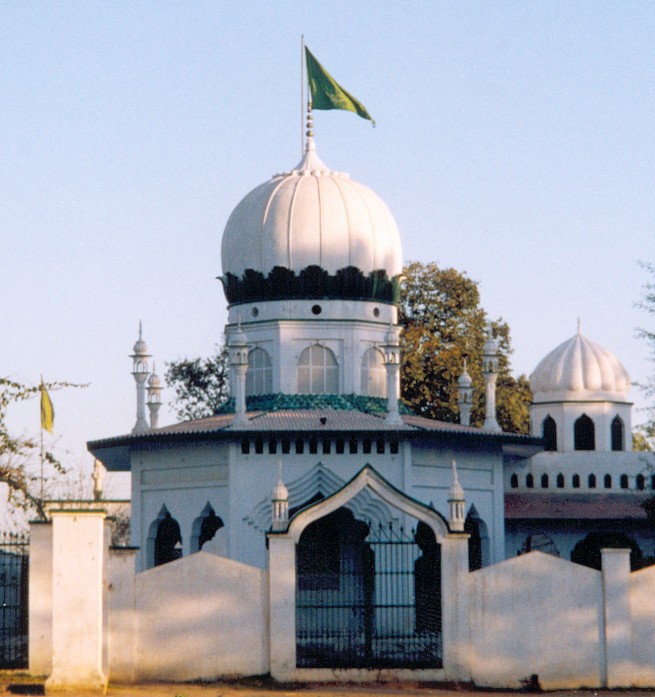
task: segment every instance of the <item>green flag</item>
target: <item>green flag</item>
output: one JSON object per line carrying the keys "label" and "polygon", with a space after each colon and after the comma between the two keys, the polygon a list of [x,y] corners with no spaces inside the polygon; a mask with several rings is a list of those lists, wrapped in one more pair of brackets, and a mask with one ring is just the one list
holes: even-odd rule
{"label": "green flag", "polygon": [[370,120],[374,126],[375,122],[361,102],[360,102],[336,82],[311,53],[307,47],[305,47],[307,74],[313,109],[324,110],[336,109],[354,112],[361,117]]}
{"label": "green flag", "polygon": [[41,395],[41,402],[40,406],[41,410],[41,428],[53,433],[54,416],[54,409],[50,397],[44,384],[42,377],[39,388]]}

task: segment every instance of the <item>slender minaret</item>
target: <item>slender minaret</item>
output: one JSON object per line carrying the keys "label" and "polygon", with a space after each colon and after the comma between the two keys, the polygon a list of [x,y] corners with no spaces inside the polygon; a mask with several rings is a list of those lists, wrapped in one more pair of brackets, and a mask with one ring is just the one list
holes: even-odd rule
{"label": "slender minaret", "polygon": [[494,339],[491,322],[489,322],[487,328],[487,339],[484,345],[483,352],[483,373],[485,385],[485,391],[486,399],[484,428],[494,431],[502,431],[496,419],[496,383],[498,375],[498,342]]}
{"label": "slender minaret", "polygon": [[237,329],[231,333],[228,342],[229,363],[233,378],[232,385],[235,403],[235,417],[232,425],[242,425],[247,423],[246,410],[246,375],[248,367],[248,353],[249,349],[245,335],[241,328],[240,320]]}
{"label": "slender minaret", "polygon": [[452,474],[453,478],[451,486],[449,490],[448,502],[449,506],[449,518],[448,523],[451,531],[455,531],[460,532],[464,531],[465,519],[465,496],[463,488],[459,482],[457,470],[456,462],[453,458],[452,463]]}
{"label": "slender minaret", "polygon": [[272,522],[271,527],[272,531],[279,531],[286,530],[288,522],[288,512],[289,508],[288,499],[288,491],[282,480],[282,462],[278,459],[278,481],[273,489],[271,498],[272,508]]}
{"label": "slender minaret", "polygon": [[467,362],[465,357],[463,365],[463,371],[458,380],[458,403],[460,414],[460,423],[469,427],[472,408],[473,391],[472,380],[467,371]]}
{"label": "slender minaret", "polygon": [[399,411],[400,383],[399,377],[400,371],[400,349],[398,333],[398,327],[394,327],[390,322],[388,330],[385,335],[385,342],[382,347],[384,354],[384,364],[386,369],[387,385],[387,413],[385,419],[386,423],[393,425],[399,425],[403,424]]}
{"label": "slender minaret", "polygon": [[147,381],[147,395],[148,397],[147,404],[150,414],[150,428],[155,430],[158,426],[158,414],[162,404],[161,397],[162,388],[160,379],[156,372],[156,367],[153,360],[153,370]]}
{"label": "slender minaret", "polygon": [[139,337],[133,348],[133,354],[130,356],[133,360],[133,365],[132,374],[136,383],[137,401],[136,422],[132,430],[134,434],[146,432],[150,428],[146,419],[145,406],[145,387],[149,372],[148,361],[150,357],[146,343],[142,338],[142,323],[140,320],[139,325]]}

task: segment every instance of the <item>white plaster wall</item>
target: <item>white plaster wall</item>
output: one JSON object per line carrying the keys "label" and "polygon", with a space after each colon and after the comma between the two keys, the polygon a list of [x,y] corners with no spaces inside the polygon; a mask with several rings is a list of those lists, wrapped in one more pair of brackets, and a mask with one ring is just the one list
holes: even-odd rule
{"label": "white plaster wall", "polygon": [[[370,347],[384,345],[390,322],[396,324],[398,311],[393,306],[374,302],[337,300],[297,300],[293,301],[274,301],[232,306],[229,311],[229,323],[226,327],[226,338],[230,336],[240,321],[249,346],[260,346],[269,352],[273,370],[273,391],[289,394],[297,393],[296,369],[300,353],[309,346],[318,343],[330,349],[335,355],[339,368],[339,392],[343,394],[361,394],[361,362],[364,352]],[[322,309],[320,315],[312,314],[312,308],[317,305]],[[231,390],[234,395],[234,385],[231,381]]]}
{"label": "white plaster wall", "polygon": [[242,676],[262,674],[268,672],[268,575],[265,571],[202,552],[138,574],[136,580],[137,652],[138,680],[186,681],[197,679],[213,679],[219,676]]}
{"label": "white plaster wall", "polygon": [[[137,570],[145,570],[148,566],[149,547],[148,538],[151,526],[158,517],[164,504],[180,526],[184,557],[192,553],[191,542],[194,521],[200,516],[206,504],[210,504],[226,524],[229,513],[228,493],[227,488],[229,472],[228,460],[229,445],[220,443],[136,452],[132,457],[133,480],[132,544],[140,548],[137,558]],[[218,530],[217,537],[226,538],[226,528]]]}
{"label": "white plaster wall", "polygon": [[655,565],[635,572],[630,575],[629,596],[632,621],[633,675],[633,685],[637,687],[651,687],[655,685]]}
{"label": "white plaster wall", "polygon": [[617,414],[623,420],[624,428],[624,448],[628,451],[632,449],[631,432],[631,403],[604,401],[571,401],[573,402],[535,403],[530,407],[531,435],[542,437],[542,421],[549,415],[554,419],[557,425],[557,441],[559,451],[570,453],[574,451],[574,423],[583,414],[587,414],[594,422],[596,451],[611,452],[611,422]]}
{"label": "white plaster wall", "polygon": [[602,585],[600,572],[538,552],[533,552],[468,574],[471,630],[471,678],[478,686],[520,688],[523,680],[537,673],[542,688],[547,689],[600,685],[602,653]]}
{"label": "white plaster wall", "polygon": [[136,681],[136,637],[135,586],[135,564],[136,548],[110,548],[109,559],[109,578],[107,598],[109,673],[113,682],[130,683]]}
{"label": "white plaster wall", "polygon": [[410,495],[427,504],[433,504],[436,510],[447,516],[448,512],[448,491],[452,482],[452,459],[456,460],[459,480],[465,491],[467,513],[474,505],[480,519],[487,525],[490,546],[489,551],[491,564],[505,559],[504,534],[504,525],[503,462],[501,453],[482,452],[474,449],[466,451],[443,448],[423,444],[412,446],[412,484],[406,489]]}
{"label": "white plaster wall", "polygon": [[[612,452],[584,451],[577,451],[568,453],[554,452],[541,452],[525,461],[513,464],[505,469],[504,484],[506,492],[551,491],[565,493],[585,493],[590,491],[598,493],[633,493],[636,488],[636,478],[639,473],[645,476],[645,490],[651,490],[651,475],[655,470],[655,454],[651,453],[618,451]],[[620,477],[623,473],[628,475],[629,489],[620,489]],[[596,489],[588,489],[588,476],[592,473],[596,475]],[[534,479],[534,489],[526,488],[526,475],[532,472]],[[604,474],[612,475],[612,489],[604,489]],[[546,490],[541,487],[541,476],[545,473],[549,475],[549,486]],[[575,473],[580,476],[580,488],[576,489],[572,488],[572,477]],[[564,488],[557,488],[556,478],[560,472],[564,475]],[[511,474],[517,474],[519,487],[511,488]]]}
{"label": "white plaster wall", "polygon": [[29,670],[32,675],[41,676],[48,675],[52,668],[52,623],[53,601],[52,593],[53,587],[53,540],[51,523],[32,522],[30,526],[29,589]]}

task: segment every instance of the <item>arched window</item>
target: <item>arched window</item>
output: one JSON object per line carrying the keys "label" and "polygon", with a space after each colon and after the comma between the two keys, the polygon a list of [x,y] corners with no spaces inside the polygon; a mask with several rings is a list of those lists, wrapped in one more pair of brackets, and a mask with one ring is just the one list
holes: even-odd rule
{"label": "arched window", "polygon": [[593,473],[588,476],[588,487],[591,489],[596,488],[596,477]]}
{"label": "arched window", "polygon": [[533,488],[534,486],[534,478],[533,476],[530,472],[526,477],[526,487],[529,488]]}
{"label": "arched window", "polygon": [[577,473],[572,476],[572,488],[580,488],[580,477]]}
{"label": "arched window", "polygon": [[617,414],[611,423],[611,447],[612,451],[620,451],[624,450],[624,427],[623,422]]}
{"label": "arched window", "polygon": [[148,556],[148,567],[157,566],[176,560],[182,556],[182,541],[180,527],[177,521],[173,519],[165,504],[163,505],[156,519],[150,526],[149,531],[147,548]]}
{"label": "arched window", "polygon": [[469,571],[473,571],[481,568],[489,564],[489,540],[487,526],[480,517],[474,505],[465,518],[464,531],[470,535],[469,540]]}
{"label": "arched window", "polygon": [[542,435],[545,442],[545,451],[557,451],[557,428],[555,420],[549,415],[544,420],[542,424]]}
{"label": "arched window", "polygon": [[224,527],[223,520],[217,515],[209,502],[207,502],[199,517],[195,519],[192,527],[191,548],[193,552],[200,551],[205,543],[213,539],[218,531]]}
{"label": "arched window", "polygon": [[574,449],[578,451],[588,451],[595,450],[595,430],[594,423],[590,417],[584,414],[575,421],[574,428]]}
{"label": "arched window", "polygon": [[272,383],[272,366],[269,354],[262,348],[257,347],[250,350],[248,357],[248,367],[246,375],[246,396],[254,395],[271,394],[273,390]]}
{"label": "arched window", "polygon": [[641,491],[645,489],[645,478],[643,474],[638,474],[636,477],[636,489]]}
{"label": "arched window", "polygon": [[519,483],[517,474],[513,473],[515,474],[512,474],[510,480],[510,484],[511,488],[518,488]]}
{"label": "arched window", "polygon": [[620,477],[620,486],[623,490],[629,488],[629,484],[628,475],[623,473]]}
{"label": "arched window", "polygon": [[548,474],[544,473],[541,477],[541,487],[544,488],[548,488],[549,486],[549,479]]}
{"label": "arched window", "polygon": [[317,344],[303,350],[299,358],[297,369],[298,392],[302,394],[337,394],[339,379],[337,362],[332,350]]}
{"label": "arched window", "polygon": [[606,474],[604,477],[604,488],[609,489],[613,488],[612,487],[612,478],[610,474]]}
{"label": "arched window", "polygon": [[557,488],[564,488],[565,484],[564,474],[560,473],[557,475],[556,482]]}
{"label": "arched window", "polygon": [[361,395],[380,397],[386,397],[386,369],[384,365],[382,353],[378,349],[370,348],[363,355],[361,367]]}

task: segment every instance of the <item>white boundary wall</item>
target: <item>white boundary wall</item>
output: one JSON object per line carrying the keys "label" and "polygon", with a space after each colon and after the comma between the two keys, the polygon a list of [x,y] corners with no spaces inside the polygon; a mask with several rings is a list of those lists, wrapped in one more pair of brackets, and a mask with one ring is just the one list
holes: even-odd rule
{"label": "white boundary wall", "polygon": [[[52,692],[86,686],[102,693],[107,679],[126,683],[150,680],[182,681],[272,673],[277,679],[304,680],[310,677],[295,667],[295,546],[302,528],[291,526],[289,532],[270,536],[270,572],[202,551],[136,575],[134,549],[108,551],[103,512],[72,511],[55,516],[53,533],[44,525],[32,549],[33,593],[52,583],[49,611],[47,591],[31,607],[30,628],[40,628],[29,651],[33,675],[51,671],[45,690]],[[386,680],[403,679],[475,682],[478,686],[518,688],[535,674],[544,688],[655,687],[655,566],[630,574],[628,550],[603,550],[602,573],[536,551],[471,573],[467,569],[467,536],[441,531],[444,635],[444,666],[440,671],[312,670],[311,680]],[[372,479],[368,483],[391,505],[396,494]],[[302,527],[321,514],[307,509]],[[82,615],[75,609],[88,608]]]}

